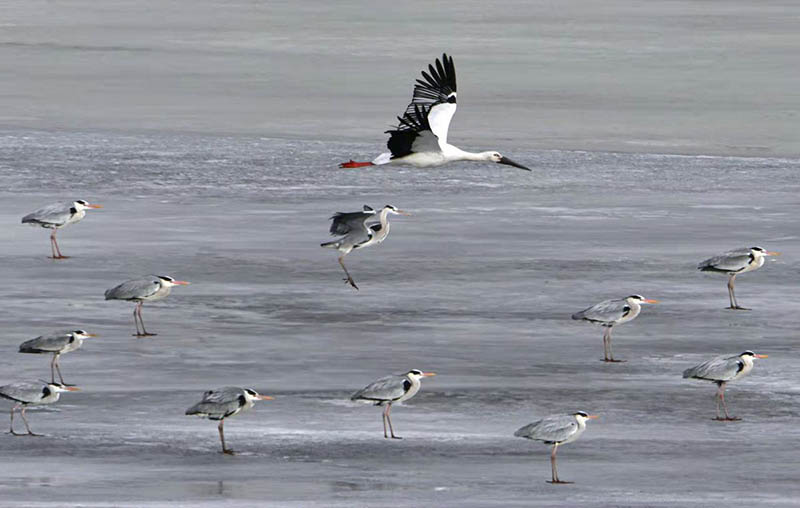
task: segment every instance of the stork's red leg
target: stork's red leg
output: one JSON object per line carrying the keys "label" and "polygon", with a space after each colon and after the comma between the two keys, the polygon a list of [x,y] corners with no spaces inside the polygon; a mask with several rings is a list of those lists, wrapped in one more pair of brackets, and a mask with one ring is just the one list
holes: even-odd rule
{"label": "stork's red leg", "polygon": [[356,168],[370,166],[375,165],[371,162],[356,162],[351,159],[347,162],[339,164],[339,168]]}

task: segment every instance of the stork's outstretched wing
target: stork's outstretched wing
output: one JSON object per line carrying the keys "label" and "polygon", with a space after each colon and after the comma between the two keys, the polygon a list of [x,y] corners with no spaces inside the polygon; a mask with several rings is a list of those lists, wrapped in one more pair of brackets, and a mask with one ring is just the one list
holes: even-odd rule
{"label": "stork's outstretched wing", "polygon": [[456,75],[452,57],[443,54],[441,60],[437,59],[434,65],[428,65],[428,72],[422,71],[422,79],[418,79],[415,85],[412,100],[402,117],[398,117],[399,123],[396,129],[387,131],[390,135],[388,146],[394,158],[402,157],[411,153],[430,150],[440,150],[443,145],[447,143],[449,124],[456,110]]}

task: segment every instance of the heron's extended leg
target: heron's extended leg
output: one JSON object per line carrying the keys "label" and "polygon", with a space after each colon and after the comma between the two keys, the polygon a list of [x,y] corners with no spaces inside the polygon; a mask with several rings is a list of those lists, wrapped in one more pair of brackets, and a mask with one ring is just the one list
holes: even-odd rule
{"label": "heron's extended leg", "polygon": [[551,455],[551,464],[552,480],[548,483],[557,484],[567,484],[573,482],[561,481],[558,477],[556,461],[556,458],[558,443],[554,443]]}
{"label": "heron's extended leg", "polygon": [[58,353],[54,353],[53,357],[51,361],[51,383],[54,383],[54,377],[55,363],[58,356]]}
{"label": "heron's extended leg", "polygon": [[343,262],[343,259],[344,255],[338,258],[339,263],[348,277],[344,280],[357,290],[359,289],[352,278]]}
{"label": "heron's extended leg", "polygon": [[225,443],[223,427],[224,423],[224,418],[222,421],[221,419],[218,428],[220,436],[222,447],[222,453],[232,455],[236,453],[232,450],[226,448]]}
{"label": "heron's extended leg", "polygon": [[14,431],[13,426],[14,414],[16,410],[20,407],[21,407],[20,404],[16,404],[11,408],[10,415],[10,429],[9,433],[16,436],[22,435],[24,434],[18,434]]}
{"label": "heron's extended leg", "polygon": [[387,429],[387,425],[386,421],[387,417],[386,412],[387,408],[384,408],[384,409],[382,413],[382,420],[383,426],[384,438],[388,438]]}
{"label": "heron's extended leg", "polygon": [[[725,401],[724,392],[726,384],[727,383],[723,382],[719,384],[719,388],[717,396],[722,405],[725,414],[725,418],[719,418],[719,409],[717,409],[717,420],[726,421],[737,421],[741,419],[737,417],[731,417],[728,412],[727,406]],[[719,407],[719,401],[718,404]]]}
{"label": "heron's extended leg", "polygon": [[57,229],[53,229],[53,231],[51,234],[51,242],[53,247],[54,247],[56,255],[53,256],[53,259],[68,259],[68,256],[64,256],[60,251],[56,238]]}
{"label": "heron's extended leg", "polygon": [[387,406],[386,413],[385,411],[386,418],[388,422],[391,436],[392,439],[403,439],[400,437],[395,435],[394,433],[392,424],[390,416],[391,407],[391,403],[390,402]]}
{"label": "heron's extended leg", "polygon": [[604,361],[609,362],[618,363],[626,361],[624,360],[615,360],[613,357],[612,347],[611,343],[611,339],[612,327],[606,327],[606,331],[604,335],[604,340],[606,344],[606,356]]}
{"label": "heron's extended leg", "polygon": [[140,334],[138,328],[137,324],[137,332],[136,336],[140,337],[153,336],[158,335],[154,333],[149,333],[146,331],[142,316],[142,310],[143,302],[139,302],[135,309],[135,315],[138,315],[138,319],[141,326],[142,331]]}
{"label": "heron's extended leg", "polygon": [[749,308],[745,308],[738,305],[738,302],[735,295],[735,281],[736,273],[730,275],[728,285],[731,306],[728,308],[735,310],[750,310]]}
{"label": "heron's extended leg", "polygon": [[608,334],[609,328],[605,327],[604,326],[603,335],[604,359],[604,361],[609,361],[608,346]]}
{"label": "heron's extended leg", "polygon": [[27,419],[25,415],[25,412],[27,408],[23,406],[21,411],[21,415],[22,417],[27,430],[28,434],[32,436],[41,436],[41,434],[37,434],[32,432],[29,426]]}
{"label": "heron's extended leg", "polygon": [[63,379],[62,373],[60,372],[60,368],[59,359],[60,355],[56,354],[55,356],[54,354],[54,362],[55,368],[59,376],[61,384],[67,386],[75,386],[73,385],[67,384]]}

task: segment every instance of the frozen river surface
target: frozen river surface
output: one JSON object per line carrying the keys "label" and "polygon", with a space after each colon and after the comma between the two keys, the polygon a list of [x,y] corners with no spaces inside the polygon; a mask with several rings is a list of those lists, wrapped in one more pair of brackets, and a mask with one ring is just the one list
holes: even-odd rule
{"label": "frozen river surface", "polygon": [[[391,169],[337,170],[334,162],[373,154],[380,146],[238,137],[67,133],[0,131],[0,310],[2,318],[0,383],[48,376],[48,358],[15,353],[18,343],[60,326],[80,326],[101,336],[61,359],[66,380],[82,387],[50,408],[28,412],[32,427],[46,438],[0,436],[0,506],[560,506],[790,506],[800,504],[798,331],[798,160],[512,150],[505,154],[533,168],[531,173],[500,166],[462,164],[434,170]],[[394,220],[390,238],[378,247],[350,254],[346,261],[362,291],[343,285],[335,253],[321,248],[332,212],[356,210],[366,203],[376,207],[389,203],[414,213]],[[713,355],[748,350],[769,354],[748,377],[729,386],[729,403],[742,422],[714,423],[713,385],[681,380],[681,370]],[[416,398],[392,412],[401,441],[383,440],[379,409],[349,403],[347,395],[379,376],[411,368],[436,371]],[[578,410],[601,414],[579,441],[560,450],[560,475],[575,485],[549,486],[548,448],[512,437],[518,427],[546,414]],[[230,384],[252,387],[275,398],[228,422],[226,437],[238,456],[222,456],[214,423],[182,415],[206,389]],[[663,301],[615,331],[615,354],[628,363],[603,364],[601,329],[569,320],[570,314],[600,300],[636,293]],[[144,306],[144,319],[158,337],[133,339],[132,304],[103,301],[103,291],[127,278],[156,272],[192,281],[164,301]],[[722,250],[751,244],[785,253],[737,282],[739,301],[752,312],[728,312],[724,278],[696,272],[697,262]],[[58,236],[69,261],[49,261],[47,233],[19,225],[21,216],[45,203],[78,197],[106,205]]]}

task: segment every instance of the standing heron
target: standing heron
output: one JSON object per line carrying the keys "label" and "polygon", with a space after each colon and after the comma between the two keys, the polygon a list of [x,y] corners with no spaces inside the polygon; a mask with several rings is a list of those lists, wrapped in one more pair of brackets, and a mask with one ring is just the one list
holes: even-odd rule
{"label": "standing heron", "polygon": [[424,377],[436,376],[434,372],[423,372],[417,369],[413,369],[402,375],[390,375],[377,380],[350,396],[352,401],[366,401],[378,406],[384,406],[383,421],[384,437],[388,439],[387,430],[387,420],[392,439],[403,439],[394,434],[390,414],[392,404],[396,402],[402,402],[411,398],[420,390],[420,380]]}
{"label": "standing heron", "polygon": [[418,79],[414,87],[412,100],[401,117],[398,117],[399,125],[394,129],[385,132],[391,135],[387,144],[389,151],[381,154],[371,162],[348,162],[340,164],[340,168],[356,168],[366,166],[390,164],[399,165],[411,165],[417,167],[433,167],[456,161],[481,161],[503,164],[530,171],[530,169],[494,151],[488,151],[477,153],[467,152],[447,142],[449,124],[456,110],[456,75],[452,57],[443,54],[441,61],[437,59],[434,66],[428,65],[429,74],[422,70],[424,81]]}
{"label": "standing heron", "polygon": [[738,310],[749,310],[751,309],[739,306],[735,296],[734,283],[735,285],[735,277],[739,274],[755,270],[764,265],[766,256],[777,256],[781,253],[775,252],[767,251],[761,247],[742,248],[729,251],[705,260],[698,265],[698,270],[711,272],[724,273],[729,276],[728,283],[728,288],[730,305],[727,309]]}
{"label": "standing heron", "polygon": [[272,397],[258,394],[254,389],[236,387],[224,387],[206,391],[203,395],[203,400],[186,410],[185,415],[195,415],[213,420],[219,420],[218,429],[222,446],[222,453],[233,455],[235,451],[226,448],[223,429],[224,419],[238,414],[253,407],[256,400],[272,400]]}
{"label": "standing heron", "polygon": [[[343,258],[352,251],[381,243],[389,233],[388,214],[411,215],[407,212],[403,211],[392,205],[385,205],[379,213],[365,204],[363,210],[349,213],[337,212],[331,217],[332,223],[329,231],[333,236],[340,235],[338,239],[330,242],[322,243],[320,247],[337,249],[340,253],[338,260],[346,275],[345,282],[350,284],[354,289],[359,290],[343,262]],[[367,220],[378,214],[379,222],[367,226]]]}
{"label": "standing heron", "polygon": [[605,328],[603,336],[604,348],[604,361],[609,362],[622,362],[625,360],[614,360],[611,345],[611,331],[613,326],[627,322],[632,320],[638,316],[641,310],[641,304],[653,304],[658,303],[658,300],[646,299],[640,295],[632,295],[625,298],[606,300],[584,310],[571,315],[573,320],[583,320],[599,324]]}
{"label": "standing heron", "polygon": [[52,259],[67,259],[68,256],[62,255],[56,240],[56,236],[57,230],[78,222],[84,218],[86,209],[95,209],[102,208],[102,205],[95,204],[91,204],[84,200],[79,200],[69,203],[54,203],[41,208],[23,217],[21,223],[53,230],[50,236],[52,256]]}
{"label": "standing heron", "polygon": [[47,335],[43,335],[24,342],[19,347],[19,353],[28,353],[41,354],[52,353],[53,357],[51,363],[51,383],[55,383],[54,376],[56,371],[58,372],[61,385],[70,386],[66,384],[60,371],[59,362],[59,356],[79,349],[82,345],[84,339],[97,336],[82,330],[76,330],[72,331],[60,331]]}
{"label": "standing heron", "polygon": [[[135,302],[136,306],[133,312],[136,329],[135,337],[154,336],[158,334],[147,332],[142,319],[141,310],[142,306],[145,301],[157,301],[165,298],[170,294],[172,286],[179,285],[186,285],[190,282],[177,280],[168,276],[152,275],[137,279],[129,280],[111,289],[105,291],[105,300],[123,300]],[[141,322],[141,332],[138,330]]]}
{"label": "standing heron", "polygon": [[[728,382],[738,379],[748,374],[752,370],[755,358],[764,359],[769,355],[756,354],[752,351],[748,350],[739,355],[733,356],[720,356],[684,371],[683,378],[690,378],[711,381],[717,384],[718,390],[715,396],[717,413],[715,420],[722,421],[736,421],[741,419],[729,415],[724,396],[725,387]],[[721,418],[719,413],[720,402],[724,410],[725,418]]]}
{"label": "standing heron", "polygon": [[8,399],[16,403],[11,410],[11,423],[10,434],[17,436],[26,435],[15,433],[13,427],[14,413],[21,408],[21,415],[25,424],[28,435],[39,436],[31,431],[25,413],[26,410],[29,405],[42,405],[54,403],[59,400],[61,392],[70,391],[79,391],[77,387],[54,383],[30,382],[19,382],[6,385],[0,387],[0,397]]}
{"label": "standing heron", "polygon": [[515,432],[514,436],[543,442],[553,446],[551,454],[551,469],[552,479],[547,483],[558,484],[565,484],[574,482],[561,481],[558,477],[556,462],[557,446],[577,440],[586,428],[586,422],[590,419],[597,419],[598,415],[590,415],[581,410],[571,414],[563,414],[551,415],[521,428]]}

